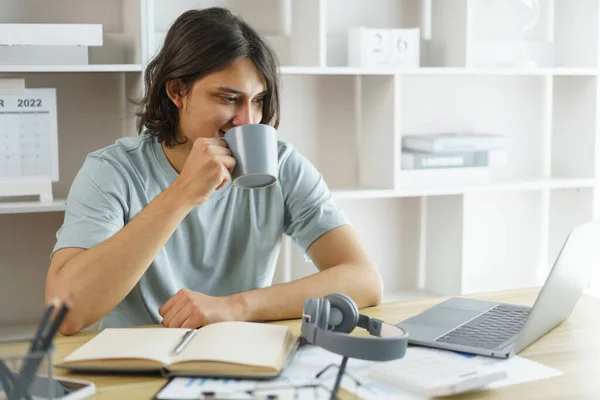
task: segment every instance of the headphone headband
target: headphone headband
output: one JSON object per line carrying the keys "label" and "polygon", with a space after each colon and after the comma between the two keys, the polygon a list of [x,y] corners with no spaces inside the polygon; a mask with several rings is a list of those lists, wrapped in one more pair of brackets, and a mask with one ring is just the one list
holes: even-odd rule
{"label": "headphone headband", "polygon": [[[343,295],[331,295],[321,299],[310,299],[305,302],[302,324],[302,337],[308,342],[338,354],[349,357],[374,361],[387,361],[404,357],[408,342],[408,333],[395,325],[388,324],[381,320],[358,313],[358,309],[353,301],[348,297]],[[330,304],[329,299],[338,306],[345,304],[336,311],[342,313],[342,321],[338,322],[337,326],[348,326],[348,318],[354,318],[350,331],[356,326],[366,329],[372,337],[351,336],[346,333],[334,331],[335,327],[329,324],[330,309],[337,309],[335,305]],[[345,300],[340,303],[340,296]]]}

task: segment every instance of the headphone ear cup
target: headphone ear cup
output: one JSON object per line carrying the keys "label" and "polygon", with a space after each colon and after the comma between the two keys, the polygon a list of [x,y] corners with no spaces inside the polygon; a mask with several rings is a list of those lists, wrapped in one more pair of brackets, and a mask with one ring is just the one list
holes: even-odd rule
{"label": "headphone ear cup", "polygon": [[331,309],[329,314],[329,323],[333,325],[333,330],[337,332],[348,333],[352,332],[358,323],[359,317],[359,311],[357,305],[350,297],[343,294],[332,294],[325,297],[324,300],[327,300],[330,304]]}
{"label": "headphone ear cup", "polygon": [[318,300],[318,313],[317,317],[316,322],[317,327],[324,330],[330,330],[329,325],[330,311],[331,307],[330,303],[327,299],[323,298]]}

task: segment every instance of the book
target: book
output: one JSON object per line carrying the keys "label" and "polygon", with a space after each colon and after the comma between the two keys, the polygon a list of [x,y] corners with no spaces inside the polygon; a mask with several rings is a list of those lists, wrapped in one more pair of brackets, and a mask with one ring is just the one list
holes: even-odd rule
{"label": "book", "polygon": [[402,146],[403,150],[437,153],[476,151],[485,151],[506,148],[510,143],[510,138],[505,135],[499,135],[476,133],[466,133],[452,132],[450,133],[420,134],[418,135],[407,135],[402,138]]}
{"label": "book", "polygon": [[92,371],[138,372],[157,371],[170,376],[199,376],[232,377],[271,378],[279,375],[297,346],[297,341],[287,326],[248,322],[219,322],[200,328],[179,354],[174,355],[173,351],[189,328],[107,328],[59,362],[54,366],[71,370]]}
{"label": "book", "polygon": [[446,168],[484,167],[489,166],[489,159],[487,151],[464,152],[440,153],[417,152],[411,151],[402,151],[401,164],[402,169],[423,169]]}

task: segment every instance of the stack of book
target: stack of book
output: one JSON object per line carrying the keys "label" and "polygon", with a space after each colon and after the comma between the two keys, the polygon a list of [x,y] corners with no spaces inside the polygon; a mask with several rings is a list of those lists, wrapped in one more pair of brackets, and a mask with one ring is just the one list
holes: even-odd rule
{"label": "stack of book", "polygon": [[452,168],[503,167],[506,163],[506,149],[510,143],[510,137],[503,135],[498,135],[474,133],[437,133],[431,134],[405,135],[402,141],[402,151],[401,166],[403,170],[443,169]]}

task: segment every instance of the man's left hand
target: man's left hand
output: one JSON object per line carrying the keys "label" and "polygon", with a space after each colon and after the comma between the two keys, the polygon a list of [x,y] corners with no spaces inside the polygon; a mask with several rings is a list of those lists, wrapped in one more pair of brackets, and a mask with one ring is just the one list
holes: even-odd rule
{"label": "man's left hand", "polygon": [[196,292],[186,289],[181,289],[164,303],[159,309],[159,313],[163,318],[162,325],[169,327],[196,328],[217,322],[228,321],[243,320],[242,306],[231,296],[215,297]]}

